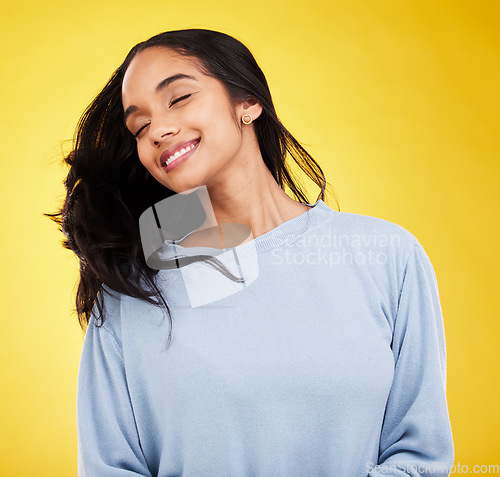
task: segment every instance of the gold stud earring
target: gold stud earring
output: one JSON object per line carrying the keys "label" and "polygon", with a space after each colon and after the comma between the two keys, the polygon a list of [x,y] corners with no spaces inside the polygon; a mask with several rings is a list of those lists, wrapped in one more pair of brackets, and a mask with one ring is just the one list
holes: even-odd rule
{"label": "gold stud earring", "polygon": [[[247,125],[251,123],[252,121],[252,117],[249,115],[247,114],[242,117],[242,122]],[[245,119],[245,118],[249,118],[250,119]]]}

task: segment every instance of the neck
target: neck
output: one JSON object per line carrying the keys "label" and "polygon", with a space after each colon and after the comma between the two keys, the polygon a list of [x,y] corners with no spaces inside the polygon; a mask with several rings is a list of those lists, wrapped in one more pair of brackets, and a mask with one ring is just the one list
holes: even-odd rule
{"label": "neck", "polygon": [[259,152],[250,160],[243,160],[233,161],[230,170],[226,170],[213,182],[205,187],[201,187],[196,191],[208,217],[201,228],[218,227],[223,223],[242,224],[248,227],[251,231],[253,238],[260,236],[289,220],[305,212],[309,208],[297,202],[288,196],[278,185],[263,160]]}

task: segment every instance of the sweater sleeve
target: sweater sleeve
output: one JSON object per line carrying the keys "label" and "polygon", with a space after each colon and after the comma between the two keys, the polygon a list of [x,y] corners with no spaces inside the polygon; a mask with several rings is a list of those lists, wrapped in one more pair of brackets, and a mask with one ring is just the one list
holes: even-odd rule
{"label": "sweater sleeve", "polygon": [[369,477],[396,476],[448,476],[454,457],[453,441],[446,398],[446,356],[444,326],[436,276],[431,263],[422,246],[417,242],[408,256],[399,298],[391,345],[395,360],[393,383],[387,400],[379,447],[378,465],[369,467]]}
{"label": "sweater sleeve", "polygon": [[[151,476],[142,451],[128,390],[123,358],[119,344],[112,332],[103,326],[97,328],[93,315],[89,322],[84,341],[79,368],[77,390],[78,473],[79,477],[114,477]],[[115,312],[107,309],[107,313]]]}

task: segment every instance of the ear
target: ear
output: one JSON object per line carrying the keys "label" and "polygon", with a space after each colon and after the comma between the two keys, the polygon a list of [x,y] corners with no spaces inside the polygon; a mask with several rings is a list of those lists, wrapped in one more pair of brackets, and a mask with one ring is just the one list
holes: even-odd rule
{"label": "ear", "polygon": [[251,115],[253,121],[254,120],[259,117],[262,112],[262,106],[258,103],[256,99],[251,96],[242,103],[240,105],[238,109],[239,121],[245,115]]}

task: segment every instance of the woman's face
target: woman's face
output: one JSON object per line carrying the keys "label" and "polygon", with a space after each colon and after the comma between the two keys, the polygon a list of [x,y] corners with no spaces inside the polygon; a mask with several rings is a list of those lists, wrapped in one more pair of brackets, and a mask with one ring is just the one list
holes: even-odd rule
{"label": "woman's face", "polygon": [[223,83],[202,73],[196,64],[196,59],[183,56],[173,50],[163,47],[151,47],[136,55],[125,73],[122,86],[122,101],[127,129],[136,136],[138,155],[141,162],[156,179],[168,188],[178,193],[204,185],[208,185],[227,170],[231,161],[241,153],[242,139],[241,117],[249,112],[246,102],[234,107]]}

